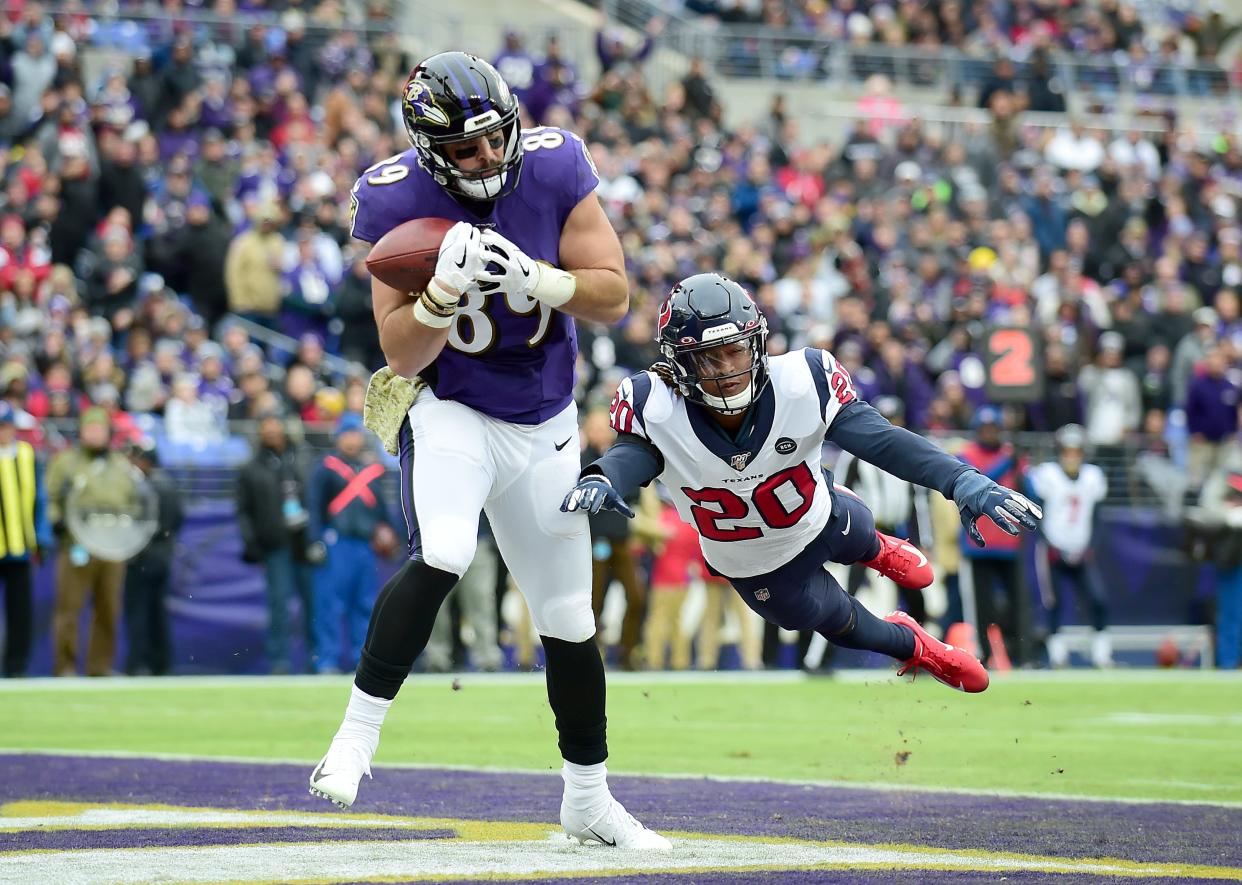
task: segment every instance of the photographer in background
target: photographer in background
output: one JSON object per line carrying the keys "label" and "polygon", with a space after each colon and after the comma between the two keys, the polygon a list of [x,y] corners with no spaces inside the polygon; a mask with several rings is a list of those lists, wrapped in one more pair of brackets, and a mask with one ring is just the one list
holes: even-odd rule
{"label": "photographer in background", "polygon": [[262,564],[265,572],[268,613],[266,656],[271,673],[291,672],[289,602],[295,595],[300,602],[308,654],[313,646],[311,638],[313,580],[314,566],[323,559],[307,541],[308,512],[305,479],[307,472],[304,458],[288,438],[283,418],[277,412],[267,412],[260,416],[257,448],[253,458],[239,473],[237,489],[237,516],[243,543],[243,561]]}
{"label": "photographer in background", "polygon": [[161,469],[154,441],[143,437],[130,447],[130,461],[143,473],[158,498],[158,527],[154,536],[145,548],[128,563],[124,591],[124,607],[128,646],[127,675],[167,675],[171,669],[171,641],[167,608],[177,536],[184,522],[181,494],[170,477]]}

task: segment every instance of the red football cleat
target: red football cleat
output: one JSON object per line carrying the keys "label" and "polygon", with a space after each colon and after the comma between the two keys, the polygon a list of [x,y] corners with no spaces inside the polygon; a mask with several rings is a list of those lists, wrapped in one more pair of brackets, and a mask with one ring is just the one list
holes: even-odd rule
{"label": "red football cleat", "polygon": [[915,652],[898,671],[898,675],[903,675],[913,669],[922,669],[944,684],[961,691],[975,693],[985,691],[989,684],[989,676],[982,664],[970,653],[940,641],[932,636],[910,615],[901,610],[887,616],[884,620],[909,628],[915,634]]}
{"label": "red football cleat", "polygon": [[886,535],[877,531],[876,534],[881,544],[880,552],[874,559],[860,562],[865,566],[873,569],[906,589],[919,590],[928,586],[933,582],[934,574],[926,556],[908,541]]}

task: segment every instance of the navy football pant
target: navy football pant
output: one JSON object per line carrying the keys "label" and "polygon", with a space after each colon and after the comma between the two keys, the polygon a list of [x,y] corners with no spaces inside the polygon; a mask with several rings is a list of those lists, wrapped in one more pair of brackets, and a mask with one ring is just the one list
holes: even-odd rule
{"label": "navy football pant", "polygon": [[768,621],[788,630],[814,630],[841,647],[877,651],[905,661],[914,654],[914,636],[908,628],[887,622],[874,616],[848,594],[824,567],[825,562],[851,563],[871,559],[878,555],[879,547],[873,515],[862,500],[844,490],[834,493],[833,514],[820,536],[791,562],[773,572],[758,576],[729,580],[749,607]]}

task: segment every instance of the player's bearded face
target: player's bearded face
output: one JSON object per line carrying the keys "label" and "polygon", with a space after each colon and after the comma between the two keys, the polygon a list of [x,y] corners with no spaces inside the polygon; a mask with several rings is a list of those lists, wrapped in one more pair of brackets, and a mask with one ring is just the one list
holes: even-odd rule
{"label": "player's bearded face", "polygon": [[739,341],[695,352],[692,356],[700,388],[709,395],[726,400],[744,394],[751,383],[754,353],[748,341]]}
{"label": "player's bearded face", "polygon": [[451,143],[444,147],[445,156],[470,179],[482,179],[497,173],[504,162],[506,143],[505,133],[501,130],[496,130],[480,136]]}

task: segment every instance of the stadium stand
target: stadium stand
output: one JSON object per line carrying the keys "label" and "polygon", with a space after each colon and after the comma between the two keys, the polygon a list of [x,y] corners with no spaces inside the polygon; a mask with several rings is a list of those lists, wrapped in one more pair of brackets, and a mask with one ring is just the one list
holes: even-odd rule
{"label": "stadium stand", "polygon": [[[581,327],[580,401],[607,401],[618,377],[652,362],[657,302],[677,279],[716,267],[748,286],[770,317],[774,351],[811,345],[831,348],[852,372],[864,397],[901,397],[913,430],[959,436],[980,404],[1005,401],[1005,424],[1032,459],[1051,455],[1048,434],[1069,421],[1082,423],[1110,482],[1108,503],[1174,514],[1210,472],[1238,462],[1238,386],[1242,381],[1242,155],[1235,126],[1191,126],[1166,102],[1129,125],[1057,113],[1056,91],[1087,82],[1102,96],[1113,86],[1165,98],[1224,95],[1233,88],[1215,56],[1233,31],[1218,15],[1162,20],[1160,11],[1107,2],[1090,11],[1012,3],[1010,21],[974,16],[964,4],[939,3],[939,18],[913,3],[776,3],[685,3],[686,18],[657,19],[635,2],[608,11],[648,33],[600,31],[594,59],[571,53],[588,41],[516,32],[474,49],[496,59],[523,99],[529,122],[571,127],[589,142],[602,178],[599,194],[622,239],[634,292],[631,315],[616,329]],[[168,0],[152,6],[17,3],[0,22],[0,396],[17,409],[20,434],[47,455],[75,436],[77,416],[92,403],[112,410],[117,444],[150,435],[188,493],[220,504],[249,451],[254,418],[278,407],[311,442],[323,445],[340,414],[359,411],[367,373],[380,364],[362,250],[349,237],[349,190],[360,169],[405,148],[394,101],[413,59],[383,3],[213,4],[208,8]],[[811,139],[779,99],[743,118],[722,104],[721,77],[828,77],[841,48],[853,53],[848,76],[869,86],[843,139]],[[883,79],[920,86],[913,53],[943,73],[971,115],[913,113]],[[712,17],[727,37],[657,94],[643,71],[658,53],[702,48],[695,31]],[[1039,391],[1023,403],[995,370],[1005,352],[995,330],[1028,330],[1026,370]],[[812,43],[773,44],[780,26],[815,29]],[[1194,592],[1171,618],[1203,616]],[[1031,126],[1022,109],[1056,113]],[[726,30],[762,24],[762,37]]]}

